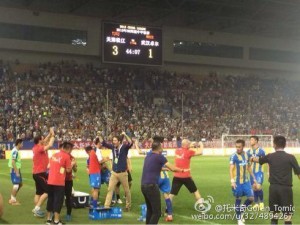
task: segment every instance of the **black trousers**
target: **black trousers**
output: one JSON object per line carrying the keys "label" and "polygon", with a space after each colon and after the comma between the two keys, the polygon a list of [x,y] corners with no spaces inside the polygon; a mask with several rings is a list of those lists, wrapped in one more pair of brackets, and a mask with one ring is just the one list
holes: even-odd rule
{"label": "black trousers", "polygon": [[64,199],[65,191],[65,187],[63,186],[58,186],[50,185],[48,186],[49,190],[48,193],[47,210],[49,212],[53,212],[58,213],[60,214]]}
{"label": "black trousers", "polygon": [[146,223],[147,224],[158,224],[161,214],[161,197],[158,185],[156,184],[147,184],[141,186],[141,190],[144,196],[147,208]]}
{"label": "black trousers", "polygon": [[291,186],[281,185],[275,184],[271,184],[269,188],[269,203],[270,211],[273,212],[281,212],[286,215],[290,215],[293,214],[294,209],[292,208],[294,207],[293,200],[293,191]]}
{"label": "black trousers", "polygon": [[72,199],[71,201],[72,193],[73,182],[72,180],[68,181],[66,179],[65,184],[65,203],[67,210],[67,215],[71,215],[72,209]]}

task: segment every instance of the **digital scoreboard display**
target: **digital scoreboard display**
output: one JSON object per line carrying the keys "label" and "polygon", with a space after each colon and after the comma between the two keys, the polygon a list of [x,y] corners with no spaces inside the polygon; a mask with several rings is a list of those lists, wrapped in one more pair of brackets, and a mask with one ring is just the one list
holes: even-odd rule
{"label": "digital scoreboard display", "polygon": [[117,63],[132,64],[155,65],[162,65],[162,31],[160,28],[148,27],[138,25],[134,25],[117,23],[112,23],[104,22],[102,25],[102,50],[102,58],[104,63]]}

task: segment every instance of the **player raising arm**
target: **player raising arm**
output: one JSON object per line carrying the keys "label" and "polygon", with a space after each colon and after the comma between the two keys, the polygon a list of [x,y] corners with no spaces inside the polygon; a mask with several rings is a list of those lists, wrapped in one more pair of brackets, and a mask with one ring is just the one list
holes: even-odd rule
{"label": "player raising arm", "polygon": [[203,155],[203,151],[204,147],[203,142],[199,141],[201,142],[196,143],[198,142],[191,142],[190,147],[191,150],[195,151],[195,154],[191,157]]}
{"label": "player raising arm", "polygon": [[53,145],[55,139],[54,130],[53,128],[50,128],[49,135],[45,138],[42,137],[44,136],[39,135],[34,138],[34,144],[35,144],[32,150],[33,150],[33,178],[35,182],[36,192],[34,199],[35,204],[35,208],[32,211],[35,216],[40,217],[44,217],[45,213],[40,208],[44,201],[47,199],[48,195],[48,186],[47,182],[48,176],[47,172],[49,160],[48,155],[48,151]]}
{"label": "player raising arm", "polygon": [[185,185],[188,190],[192,193],[193,193],[200,210],[205,209],[203,204],[204,200],[201,196],[199,191],[196,186],[194,181],[192,178],[190,171],[190,165],[191,159],[192,157],[202,155],[203,149],[203,143],[199,141],[199,147],[196,151],[192,149],[189,148],[192,147],[196,147],[194,143],[191,147],[190,142],[188,139],[183,139],[182,143],[182,147],[176,150],[175,153],[175,166],[181,168],[188,169],[188,171],[183,173],[174,173],[174,175],[172,183],[172,187],[170,196],[171,200],[173,199],[174,195],[178,194],[183,184],[184,185]]}

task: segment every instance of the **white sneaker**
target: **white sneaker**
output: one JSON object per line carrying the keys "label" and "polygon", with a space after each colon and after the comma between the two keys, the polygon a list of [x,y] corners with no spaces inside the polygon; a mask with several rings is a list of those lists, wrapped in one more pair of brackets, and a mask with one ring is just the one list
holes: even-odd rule
{"label": "white sneaker", "polygon": [[41,218],[45,216],[45,213],[41,210],[37,210],[33,209],[32,211],[34,215],[34,216],[38,217],[42,217]]}
{"label": "white sneaker", "polygon": [[265,207],[264,208],[264,203],[262,201],[259,205],[259,207],[260,211],[264,211]]}
{"label": "white sneaker", "polygon": [[121,199],[118,199],[117,202],[118,204],[122,204],[123,203]]}
{"label": "white sneaker", "polygon": [[245,219],[242,212],[241,216],[241,220],[244,224],[245,223]]}
{"label": "white sneaker", "polygon": [[253,211],[258,211],[259,209],[259,205],[257,203],[252,206]]}
{"label": "white sneaker", "polygon": [[245,225],[245,223],[241,220],[236,221],[238,222],[238,225]]}

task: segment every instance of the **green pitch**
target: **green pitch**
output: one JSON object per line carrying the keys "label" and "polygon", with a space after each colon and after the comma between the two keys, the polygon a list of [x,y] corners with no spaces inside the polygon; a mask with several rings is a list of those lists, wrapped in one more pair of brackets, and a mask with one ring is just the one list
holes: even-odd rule
{"label": "green pitch", "polygon": [[[211,208],[206,216],[219,216],[224,218],[218,219],[199,219],[200,215],[194,208],[194,197],[183,187],[177,197],[175,197],[173,206],[174,214],[174,220],[173,224],[236,224],[236,220],[225,219],[224,216],[234,214],[223,208],[225,212],[216,212],[216,207],[234,203],[234,198],[231,191],[229,173],[229,157],[198,157],[192,159],[192,175],[203,197],[207,200],[207,196],[213,196],[214,202],[211,201]],[[24,185],[19,194],[17,199],[21,202],[21,206],[12,206],[8,204],[11,188],[11,184],[9,170],[7,166],[7,160],[0,160],[0,191],[3,195],[5,204],[3,220],[0,219],[0,224],[44,224],[45,219],[38,218],[34,217],[32,213],[34,192],[35,188],[31,173],[31,160],[23,160],[22,176],[23,174]],[[144,158],[132,158],[133,170],[132,203],[132,211],[128,213],[123,213],[123,218],[119,220],[115,220],[93,221],[88,219],[88,209],[73,209],[71,224],[85,224],[89,223],[94,224],[144,224],[136,220],[140,214],[140,210],[139,205],[145,203],[140,188],[140,181],[143,162]],[[81,158],[78,162],[78,170],[77,177],[74,181],[74,188],[78,191],[89,192],[88,176],[85,170],[87,161]],[[300,224],[300,182],[296,176],[294,176],[294,200],[296,212],[293,220],[294,224]],[[259,219],[267,216],[267,213],[259,212],[250,212],[247,216],[252,219],[246,220],[246,224],[270,224],[270,220]],[[264,189],[265,203],[268,203],[268,182],[264,182]],[[103,204],[106,193],[107,186],[102,186],[100,200]],[[63,220],[65,215],[65,207],[61,214]],[[159,223],[165,223],[163,219]],[[169,159],[172,163],[174,159]],[[125,207],[123,203],[120,207]],[[165,206],[164,201],[161,205]],[[46,208],[44,203],[43,209]]]}

